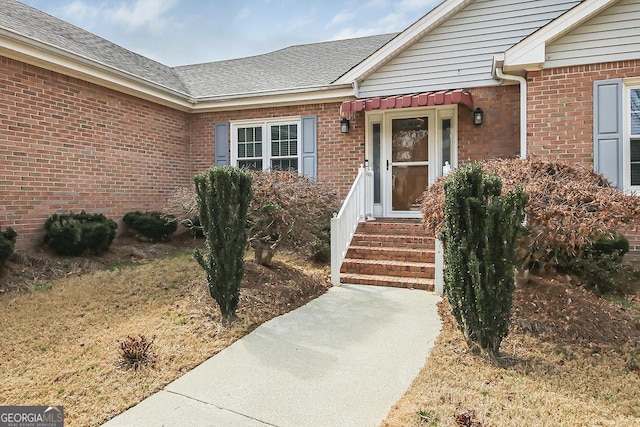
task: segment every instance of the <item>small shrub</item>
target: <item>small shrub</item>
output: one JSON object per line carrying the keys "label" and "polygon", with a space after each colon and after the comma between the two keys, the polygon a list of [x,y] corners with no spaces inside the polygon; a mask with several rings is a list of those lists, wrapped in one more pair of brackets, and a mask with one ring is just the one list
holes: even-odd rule
{"label": "small shrub", "polygon": [[175,216],[155,211],[143,212],[135,211],[124,214],[123,221],[129,228],[137,239],[145,241],[150,241],[155,242],[168,240],[169,236],[177,230],[177,222]]}
{"label": "small shrub", "polygon": [[15,248],[15,243],[17,238],[17,234],[11,227],[7,227],[5,230],[0,232],[0,271],[4,264],[10,257],[13,253]]}
{"label": "small shrub", "polygon": [[88,214],[83,211],[79,213],[59,214],[52,214],[45,223],[45,242],[51,250],[60,255],[76,256],[88,252],[99,254],[105,252],[109,247],[116,235],[117,225],[113,220],[107,219],[103,214]]}
{"label": "small shrub", "polygon": [[119,347],[121,359],[121,365],[135,370],[146,365],[154,365],[157,359],[157,354],[151,350],[156,338],[155,334],[150,340],[143,335],[139,335],[139,337],[128,336],[125,340],[119,343]]}
{"label": "small shrub", "polygon": [[332,216],[339,208],[338,198],[334,190],[325,184],[317,183],[295,171],[285,171],[274,170],[253,172],[253,192],[254,196],[249,215],[249,242],[255,254],[256,263],[269,266],[275,254],[282,248],[294,249],[309,253],[314,251],[313,244],[317,245],[323,229],[330,220]]}
{"label": "small shrub", "polygon": [[326,263],[330,262],[331,258],[331,228],[330,223],[326,225],[315,235],[311,244],[311,257],[314,262],[319,263]]}

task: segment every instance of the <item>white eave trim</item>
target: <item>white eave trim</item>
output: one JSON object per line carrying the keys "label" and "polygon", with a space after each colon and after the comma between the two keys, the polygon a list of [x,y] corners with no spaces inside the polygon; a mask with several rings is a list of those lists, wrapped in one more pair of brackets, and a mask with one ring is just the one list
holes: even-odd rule
{"label": "white eave trim", "polygon": [[602,11],[619,0],[585,0],[548,24],[524,39],[507,50],[504,56],[504,71],[512,71],[525,70],[529,71],[541,69],[546,59],[546,46],[569,31]]}
{"label": "white eave trim", "polygon": [[341,77],[335,82],[338,84],[351,83],[355,81],[361,81],[391,59],[403,51],[413,43],[471,2],[473,0],[445,0],[386,44]]}
{"label": "white eave trim", "polygon": [[342,85],[335,87],[328,86],[324,87],[309,88],[295,91],[276,91],[256,93],[238,94],[220,96],[204,98],[197,98],[192,108],[191,112],[204,112],[238,110],[308,104],[317,103],[342,102],[346,100],[354,98],[354,91],[351,85]]}
{"label": "white eave trim", "polygon": [[0,27],[0,54],[7,57],[96,84],[108,88],[183,111],[190,111],[192,104],[189,99],[189,95],[139,77],[127,72],[99,62],[94,60],[24,36]]}

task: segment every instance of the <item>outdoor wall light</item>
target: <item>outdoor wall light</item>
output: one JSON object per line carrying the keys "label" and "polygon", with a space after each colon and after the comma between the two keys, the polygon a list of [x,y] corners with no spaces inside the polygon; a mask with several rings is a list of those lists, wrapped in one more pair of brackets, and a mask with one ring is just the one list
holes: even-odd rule
{"label": "outdoor wall light", "polygon": [[483,111],[482,109],[478,107],[473,112],[474,120],[474,124],[477,125],[481,125],[483,121]]}
{"label": "outdoor wall light", "polygon": [[345,134],[349,132],[350,124],[350,123],[349,119],[345,118],[343,118],[340,123],[340,127],[341,133]]}

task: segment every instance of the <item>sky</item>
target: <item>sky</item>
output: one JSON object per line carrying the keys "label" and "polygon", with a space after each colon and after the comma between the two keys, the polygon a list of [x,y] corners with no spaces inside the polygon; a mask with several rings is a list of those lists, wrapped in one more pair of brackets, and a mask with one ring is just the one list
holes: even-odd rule
{"label": "sky", "polygon": [[440,0],[20,0],[20,1],[80,27],[135,52],[170,66],[184,65],[257,55],[296,45],[402,31],[442,1]]}

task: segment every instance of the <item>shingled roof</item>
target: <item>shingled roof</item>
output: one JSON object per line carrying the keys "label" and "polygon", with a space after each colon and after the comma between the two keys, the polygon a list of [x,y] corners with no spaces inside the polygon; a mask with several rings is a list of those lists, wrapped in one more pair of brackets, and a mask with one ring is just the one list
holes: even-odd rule
{"label": "shingled roof", "polygon": [[206,97],[283,90],[326,85],[330,84],[392,39],[396,34],[381,35],[294,46],[266,54],[244,58],[200,64],[176,67],[174,69],[194,97]]}
{"label": "shingled roof", "polygon": [[245,58],[176,67],[172,68],[133,52],[78,27],[14,0],[0,0],[0,28],[109,67],[194,98],[203,98],[234,94],[260,93],[281,90],[291,90],[329,85],[392,39],[397,34],[390,34],[294,46],[269,53]]}

